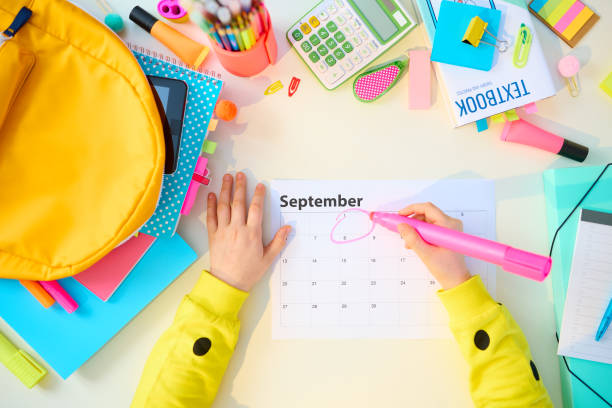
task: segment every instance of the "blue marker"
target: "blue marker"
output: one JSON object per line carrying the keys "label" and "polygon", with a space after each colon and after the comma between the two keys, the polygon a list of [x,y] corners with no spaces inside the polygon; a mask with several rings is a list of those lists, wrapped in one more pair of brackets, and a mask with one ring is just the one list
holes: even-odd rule
{"label": "blue marker", "polygon": [[609,326],[612,321],[612,299],[611,299],[608,305],[603,317],[596,334],[595,339],[597,341],[598,341],[602,338]]}

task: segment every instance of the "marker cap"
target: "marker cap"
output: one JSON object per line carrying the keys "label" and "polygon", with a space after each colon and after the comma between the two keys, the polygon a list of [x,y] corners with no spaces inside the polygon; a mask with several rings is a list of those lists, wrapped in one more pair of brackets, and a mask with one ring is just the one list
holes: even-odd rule
{"label": "marker cap", "polygon": [[153,27],[158,21],[158,19],[149,13],[145,10],[138,6],[135,6],[130,13],[129,19],[149,33]]}
{"label": "marker cap", "polygon": [[579,162],[583,162],[586,158],[589,152],[589,148],[585,146],[579,144],[565,139],[563,144],[561,148],[558,153],[559,155],[575,160]]}

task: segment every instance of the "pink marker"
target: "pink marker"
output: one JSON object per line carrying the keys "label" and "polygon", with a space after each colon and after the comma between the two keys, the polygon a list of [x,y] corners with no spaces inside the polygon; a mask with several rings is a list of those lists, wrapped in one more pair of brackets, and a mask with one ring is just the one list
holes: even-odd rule
{"label": "pink marker", "polygon": [[77,310],[78,306],[77,302],[65,291],[57,281],[39,281],[40,284],[68,313],[72,313]]}
{"label": "pink marker", "polygon": [[526,121],[519,119],[519,120],[507,122],[501,134],[501,140],[504,141],[522,144],[534,147],[554,153],[579,162],[583,162],[586,158],[589,152],[588,147],[578,144],[546,131]]}
{"label": "pink marker", "polygon": [[338,221],[332,230],[331,235],[332,242],[339,243],[349,243],[365,237],[371,233],[376,223],[392,231],[399,233],[398,228],[399,224],[407,224],[413,227],[427,243],[454,251],[475,258],[499,265],[505,270],[523,277],[542,282],[550,272],[552,262],[551,258],[524,251],[496,242],[447,228],[424,222],[410,217],[402,216],[396,213],[382,212],[369,212],[359,209],[350,209],[344,212],[356,211],[368,214],[373,223],[372,227],[366,235],[349,241],[338,241],[334,239],[333,234],[335,229],[343,219],[339,216]]}

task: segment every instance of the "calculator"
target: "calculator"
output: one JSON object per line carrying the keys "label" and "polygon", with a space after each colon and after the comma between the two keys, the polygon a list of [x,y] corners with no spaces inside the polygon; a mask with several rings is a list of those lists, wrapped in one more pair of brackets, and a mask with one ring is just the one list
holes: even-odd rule
{"label": "calculator", "polygon": [[414,20],[397,0],[322,0],[287,31],[287,38],[303,61],[315,75],[326,89],[332,90],[338,87],[391,47],[416,26]]}

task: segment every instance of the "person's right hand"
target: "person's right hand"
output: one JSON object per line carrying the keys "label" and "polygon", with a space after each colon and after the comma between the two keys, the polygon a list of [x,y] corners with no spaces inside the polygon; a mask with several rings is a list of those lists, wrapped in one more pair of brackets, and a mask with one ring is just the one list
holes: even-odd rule
{"label": "person's right hand", "polygon": [[[444,290],[450,289],[468,280],[471,276],[467,268],[463,255],[446,249],[430,245],[423,240],[416,230],[407,224],[399,224],[398,229],[400,234],[405,243],[405,247],[414,251],[424,263],[434,277],[440,284]],[[431,203],[421,203],[410,205],[398,212],[402,216],[411,216],[416,219],[462,232],[462,222],[445,214],[437,207]]]}

